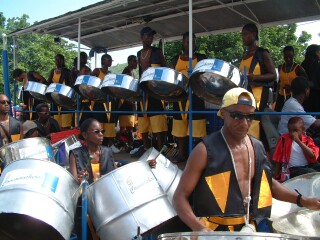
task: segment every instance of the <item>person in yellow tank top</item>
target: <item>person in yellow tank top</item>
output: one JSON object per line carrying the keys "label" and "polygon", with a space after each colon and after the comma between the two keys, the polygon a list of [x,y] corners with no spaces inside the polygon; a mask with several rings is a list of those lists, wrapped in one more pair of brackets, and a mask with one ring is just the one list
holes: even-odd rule
{"label": "person in yellow tank top", "polygon": [[[240,71],[247,76],[247,87],[249,91],[253,93],[255,99],[257,104],[257,111],[263,111],[267,106],[269,98],[269,89],[272,85],[276,77],[275,68],[270,55],[269,52],[265,49],[258,47],[257,42],[259,39],[257,26],[253,23],[249,23],[244,26],[242,30],[242,38],[243,44],[246,49],[243,57],[239,67]],[[259,121],[254,120],[251,125],[251,129],[249,130],[249,134],[250,134],[259,139],[260,139],[260,130]]]}
{"label": "person in yellow tank top", "polygon": [[292,80],[296,78],[298,76],[302,76],[306,78],[307,78],[307,75],[304,69],[298,64],[294,62],[294,48],[291,46],[288,46],[284,47],[283,52],[284,63],[278,66],[279,75],[278,88],[279,89],[278,94],[276,101],[275,110],[279,112],[281,112],[283,106],[285,102],[291,95],[291,84]]}
{"label": "person in yellow tank top", "polygon": [[[172,135],[177,139],[179,155],[172,160],[174,162],[181,162],[186,160],[188,156],[188,144],[189,128],[188,113],[184,113],[180,114],[174,114],[173,116]],[[183,53],[178,55],[173,59],[172,68],[182,73],[186,76],[189,77],[189,32],[183,33],[182,45],[183,43]],[[197,139],[201,139],[207,135],[206,128],[206,118],[204,114],[192,114],[192,134],[193,138]],[[196,111],[203,111],[205,108],[204,101],[194,94],[192,94],[192,109]],[[196,46],[195,39],[195,35],[193,33],[193,51],[192,70],[199,61],[208,58],[203,54],[197,53],[195,52]],[[173,111],[189,111],[189,99],[173,103]]]}

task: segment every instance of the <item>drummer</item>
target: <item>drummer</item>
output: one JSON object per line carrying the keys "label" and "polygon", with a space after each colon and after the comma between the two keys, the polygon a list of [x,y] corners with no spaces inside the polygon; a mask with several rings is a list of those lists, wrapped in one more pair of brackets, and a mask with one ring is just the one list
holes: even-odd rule
{"label": "drummer", "polygon": [[[104,145],[110,146],[113,153],[118,153],[121,151],[113,145],[114,139],[116,136],[116,129],[115,131],[116,123],[116,114],[110,113],[94,113],[90,115],[103,124],[103,129],[105,130],[104,137]],[[101,58],[101,64],[102,68],[95,68],[91,74],[99,78],[103,81],[106,75],[112,73],[108,70],[112,65],[112,57],[108,54],[103,54]],[[105,102],[95,102],[91,101],[91,109],[94,111],[110,111],[115,110],[116,104],[115,99],[111,97]]]}
{"label": "drummer", "polygon": [[[178,142],[179,156],[175,159],[171,161],[175,162],[182,162],[186,160],[188,156],[188,142],[189,128],[188,113],[183,113],[181,114],[174,114],[173,117],[172,135],[177,138]],[[172,66],[171,67],[176,70],[188,77],[189,63],[189,32],[184,32],[182,41],[183,53],[178,55],[173,58]],[[206,117],[202,114],[192,114],[192,137],[199,140],[207,135],[206,128]],[[208,58],[203,54],[195,52],[196,48],[196,41],[195,36],[193,33],[192,46],[193,46],[192,69],[194,68],[197,63],[202,60]],[[192,94],[192,109],[198,111],[205,111],[205,106],[204,101],[194,94]],[[173,111],[189,111],[189,105],[190,103],[188,98],[188,100],[176,102],[173,103]]]}
{"label": "drummer", "polygon": [[[25,90],[27,82],[29,81],[38,82],[43,84],[48,85],[48,83],[44,77],[38,72],[34,71],[30,71],[27,73],[25,72],[21,69],[17,68],[12,72],[13,78],[14,79],[19,82],[23,82],[23,86],[24,90]],[[41,102],[41,101],[38,100],[33,98],[28,91],[23,91],[23,97],[22,95],[23,104],[22,109],[25,110],[29,110],[29,113],[23,113],[23,120],[35,120],[38,116],[31,111],[35,111],[35,106]]]}
{"label": "drummer", "polygon": [[[144,148],[140,148],[135,154],[136,157],[140,157],[146,150],[151,147],[151,143],[149,137],[149,133],[153,133],[157,140],[157,149],[160,150],[164,145],[168,129],[166,115],[162,114],[138,114],[138,123],[139,131],[142,135],[143,144]],[[145,70],[150,67],[166,67],[166,62],[163,54],[161,49],[151,46],[155,34],[157,32],[149,27],[145,27],[140,30],[140,35],[143,47],[137,54],[139,70],[139,78]],[[140,111],[145,110],[146,112],[151,111],[164,111],[164,103],[160,100],[154,98],[146,94],[145,98],[145,102],[141,101],[137,104],[137,110]]]}
{"label": "drummer", "polygon": [[[222,129],[209,135],[193,149],[173,197],[173,205],[182,221],[194,231],[240,231],[246,225],[245,229],[252,231],[261,231],[265,226],[266,221],[262,221],[269,217],[271,212],[272,197],[284,201],[296,204],[301,207],[306,207],[310,209],[320,209],[320,199],[308,198],[286,188],[271,178],[271,168],[270,163],[267,159],[262,143],[247,134],[255,113],[256,104],[253,94],[242,88],[233,88],[224,95],[221,108],[217,114],[225,121]],[[193,192],[193,199],[189,202],[189,198]],[[194,203],[191,209],[190,202]]]}
{"label": "drummer", "polygon": [[[73,88],[73,84],[71,78],[71,74],[70,70],[66,68],[65,63],[65,59],[63,55],[58,53],[55,57],[55,62],[56,68],[51,70],[48,80],[49,84],[55,83],[58,84],[63,84],[68,86]],[[61,111],[68,110],[59,106],[54,103],[52,103],[52,111],[57,111],[53,116],[58,122],[62,129],[68,129],[73,126],[72,121],[73,114],[68,112],[64,113],[61,113]]]}
{"label": "drummer", "polygon": [[[259,35],[257,26],[253,23],[249,23],[244,26],[242,30],[242,40],[244,45],[247,49],[243,57],[239,67],[240,71],[247,76],[248,85],[247,89],[252,92],[255,98],[257,105],[257,111],[263,111],[268,106],[269,94],[269,89],[273,87],[274,81],[276,80],[276,76],[275,67],[273,63],[270,55],[267,49],[262,48],[257,45],[257,41],[259,40]],[[254,120],[248,133],[260,140],[260,132],[259,121]]]}

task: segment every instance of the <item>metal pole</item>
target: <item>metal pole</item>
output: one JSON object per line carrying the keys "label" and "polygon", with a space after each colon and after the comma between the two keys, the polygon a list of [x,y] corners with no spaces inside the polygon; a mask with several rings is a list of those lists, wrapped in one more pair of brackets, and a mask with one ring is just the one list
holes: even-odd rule
{"label": "metal pole", "polygon": [[[79,74],[80,72],[80,52],[81,36],[81,19],[79,16],[78,23],[78,49],[77,68]],[[80,123],[80,99],[78,96],[77,101],[77,113],[75,115],[75,127],[78,127]]]}
{"label": "metal pole", "polygon": [[[189,67],[188,74],[190,78],[192,71],[192,67],[193,49],[192,45],[193,43],[193,37],[192,39],[193,34],[192,29],[193,31],[192,20],[192,0],[189,0]],[[193,138],[192,134],[193,130],[192,121],[192,110],[193,106],[192,99],[192,90],[190,86],[189,89],[189,153],[191,153],[193,145]]]}
{"label": "metal pole", "polygon": [[[4,87],[4,93],[8,98],[11,103],[10,85],[9,76],[8,58],[7,45],[7,38],[6,34],[3,33],[2,35],[3,41],[2,62],[3,64]],[[10,111],[9,113],[12,117],[12,110],[10,107]]]}

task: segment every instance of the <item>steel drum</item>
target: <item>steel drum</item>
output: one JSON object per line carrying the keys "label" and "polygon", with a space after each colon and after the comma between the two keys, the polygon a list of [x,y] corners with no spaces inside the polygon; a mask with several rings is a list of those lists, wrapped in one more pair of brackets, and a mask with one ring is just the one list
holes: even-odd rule
{"label": "steel drum", "polygon": [[286,240],[298,240],[309,239],[307,238],[300,237],[298,236],[281,234],[265,233],[255,233],[233,232],[222,232],[216,231],[218,232],[190,232],[170,233],[162,234],[158,236],[158,240],[199,240],[216,239],[239,240],[267,240],[265,239],[272,240],[279,240],[277,239]]}
{"label": "steel drum", "polygon": [[[74,134],[57,142],[53,144],[52,145],[54,156],[55,162],[61,166],[67,168],[68,170],[69,166],[69,151],[82,146],[75,134]],[[65,156],[63,157],[62,158],[59,154],[59,149],[62,149],[60,148],[64,148],[65,152]]]}
{"label": "steel drum", "polygon": [[174,101],[178,101],[186,99],[188,96],[188,92],[189,82],[188,78],[181,73],[173,69],[168,68],[164,67],[150,67],[144,71],[141,77],[140,82],[140,87],[145,91],[152,96],[161,100]]}
{"label": "steel drum", "polygon": [[177,215],[167,198],[165,194],[157,182],[147,162],[143,161],[138,161],[133,163],[127,164],[107,174],[88,187],[88,211],[96,230],[101,240],[114,239],[132,239],[136,234],[139,226],[142,234],[152,229]]}
{"label": "steel drum", "polygon": [[54,161],[53,150],[49,139],[46,138],[36,137],[32,138],[24,139],[14,142],[8,144],[0,148],[0,162],[3,167],[14,161],[28,158],[39,159],[43,160]]}
{"label": "steel drum", "polygon": [[177,187],[180,180],[182,174],[182,170],[181,170],[174,164],[163,155],[158,152],[155,148],[149,148],[139,159],[139,161],[147,161],[153,159],[155,159],[157,163],[156,168],[151,169],[159,184],[163,190],[167,195],[169,201],[170,201],[171,204],[172,202],[173,195]]}
{"label": "steel drum", "polygon": [[105,93],[118,98],[124,99],[128,101],[135,101],[140,100],[141,96],[139,87],[138,83],[139,81],[131,76],[123,74],[109,74],[107,75],[106,75],[100,87]]}
{"label": "steel drum", "polygon": [[76,109],[77,95],[77,93],[70,87],[66,85],[62,84],[52,83],[47,88],[45,95],[48,100],[57,104],[58,105],[67,109]]}
{"label": "steel drum", "polygon": [[24,90],[24,91],[28,91],[32,97],[33,96],[36,99],[40,100],[45,101],[46,99],[45,95],[47,87],[46,85],[41,83],[30,81],[28,81]]}
{"label": "steel drum", "polygon": [[81,95],[85,98],[87,99],[99,101],[99,100],[103,100],[107,99],[107,94],[99,88],[102,82],[100,78],[94,76],[86,75],[82,75],[77,78],[75,83],[74,85],[74,89]]}
{"label": "steel drum", "polygon": [[[308,173],[310,174],[306,174],[292,178],[282,183],[282,185],[292,190],[297,189],[303,196],[314,197],[320,198],[320,173]],[[294,204],[273,199],[272,202],[273,202],[272,207],[271,215],[270,219],[274,221],[274,220],[287,214],[296,212],[306,208],[301,208]]]}
{"label": "steel drum", "polygon": [[63,168],[54,163],[47,161],[32,159],[25,159],[12,162],[5,168],[0,178],[0,239],[47,240],[52,240],[69,239],[73,228],[76,205],[79,195],[79,185],[70,173]]}
{"label": "steel drum", "polygon": [[[314,211],[299,207],[295,204],[284,202],[273,199],[273,202],[271,216],[271,220],[274,220],[272,225],[275,231],[281,233],[287,233],[294,234],[302,236],[307,236],[311,238],[320,238],[320,211]],[[282,185],[292,190],[297,189],[303,196],[314,197],[320,198],[320,173],[309,173],[290,179],[283,183]]]}
{"label": "steel drum", "polygon": [[239,86],[241,83],[241,73],[238,68],[222,60],[218,59],[206,59],[198,62],[195,67],[190,78],[191,87],[194,93],[200,98],[204,100],[214,104],[221,105],[222,99],[225,93],[232,88]]}

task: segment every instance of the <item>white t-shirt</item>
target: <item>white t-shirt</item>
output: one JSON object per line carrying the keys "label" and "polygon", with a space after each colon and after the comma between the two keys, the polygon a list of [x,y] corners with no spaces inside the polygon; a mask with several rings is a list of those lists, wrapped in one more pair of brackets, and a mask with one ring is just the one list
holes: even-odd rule
{"label": "white t-shirt", "polygon": [[[293,117],[298,116],[303,119],[304,123],[305,129],[308,129],[316,120],[313,116],[309,115],[281,115],[281,118],[278,125],[278,131],[281,135],[284,134],[288,133],[288,129],[287,125],[290,118]],[[305,111],[303,107],[294,97],[290,97],[285,103],[281,111],[282,112],[290,112],[301,113],[305,113]]]}
{"label": "white t-shirt", "polygon": [[292,143],[291,155],[290,156],[289,167],[297,167],[304,166],[308,165],[308,162],[305,156],[301,147],[294,141]]}

